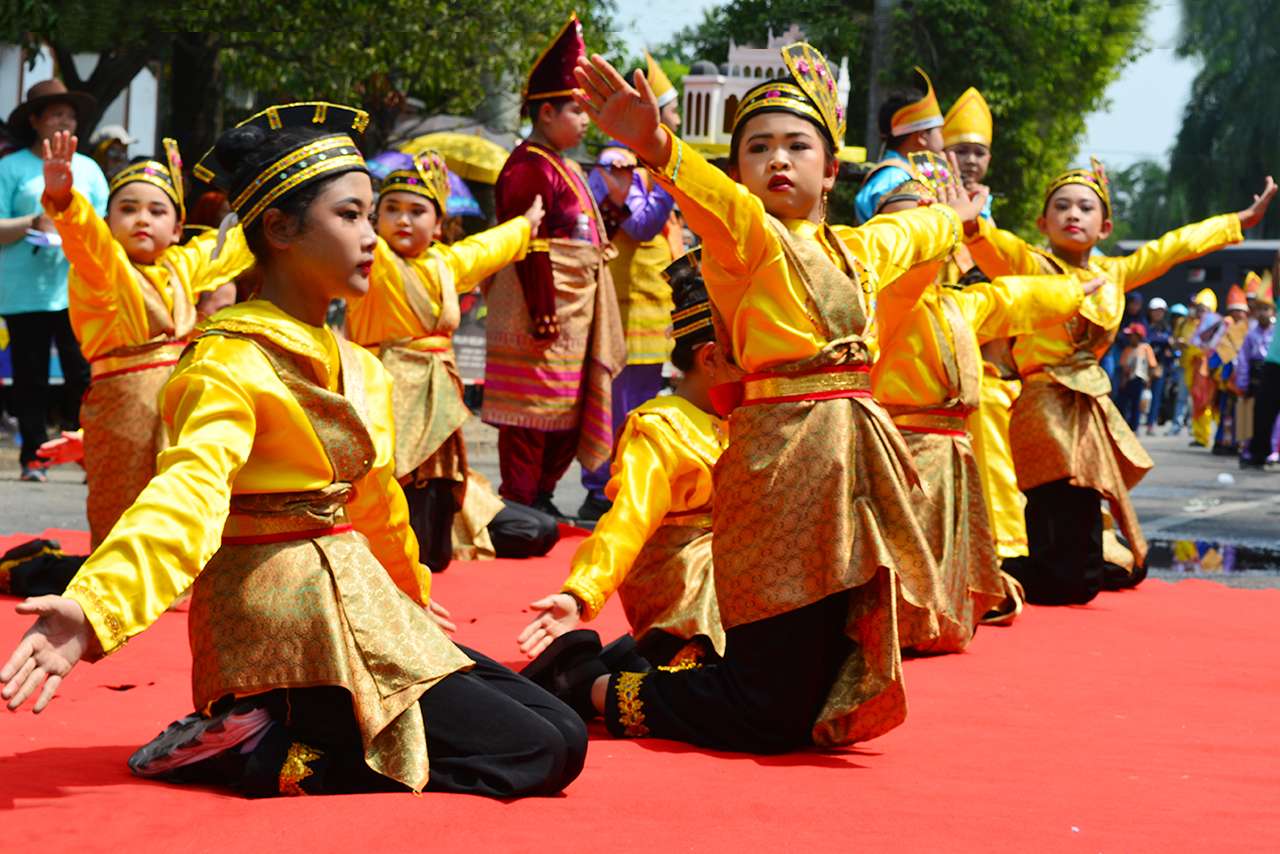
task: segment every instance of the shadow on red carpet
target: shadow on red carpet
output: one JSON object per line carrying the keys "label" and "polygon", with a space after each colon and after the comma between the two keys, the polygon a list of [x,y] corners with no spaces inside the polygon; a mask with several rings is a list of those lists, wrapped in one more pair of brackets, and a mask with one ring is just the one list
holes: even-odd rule
{"label": "shadow on red carpet", "polygon": [[[769,756],[711,753],[671,742],[614,740],[596,723],[585,772],[561,797],[505,802],[462,796],[380,795],[250,801],[217,791],[159,784],[131,777],[124,762],[133,750],[191,707],[186,614],[172,612],[110,659],[77,669],[46,713],[0,715],[0,849],[169,851],[401,849],[619,851],[764,849],[906,851],[1211,851],[1280,850],[1280,647],[1275,630],[1280,590],[1242,591],[1207,582],[1146,582],[1137,592],[1105,594],[1087,608],[1030,608],[1011,629],[982,629],[966,654],[905,662],[911,714],[906,725],[882,738],[849,750]],[[543,560],[457,563],[435,580],[437,598],[451,609],[460,627],[457,639],[512,664],[522,664],[514,637],[531,616],[527,603],[557,589],[580,535],[574,533]],[[6,655],[28,624],[1,599],[0,654]],[[595,625],[607,641],[626,627],[621,609],[611,601]],[[84,532],[49,531],[70,553],[88,547]],[[0,537],[0,552],[29,536]]]}

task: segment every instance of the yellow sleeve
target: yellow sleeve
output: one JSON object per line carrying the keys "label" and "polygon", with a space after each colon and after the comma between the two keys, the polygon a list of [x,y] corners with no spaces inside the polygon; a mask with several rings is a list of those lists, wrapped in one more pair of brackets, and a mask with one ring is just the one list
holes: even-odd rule
{"label": "yellow sleeve", "polygon": [[152,624],[188,587],[220,546],[223,528],[229,512],[231,484],[253,448],[256,426],[253,391],[242,383],[244,365],[199,357],[205,345],[198,343],[195,358],[175,374],[163,391],[162,410],[170,427],[172,445],[157,457],[157,473],[78,572],[64,594],[81,604],[105,653],[111,652]]}
{"label": "yellow sleeve", "polygon": [[53,221],[63,241],[63,251],[77,275],[68,277],[69,300],[97,313],[117,311],[120,301],[136,303],[127,316],[145,316],[141,291],[135,285],[134,271],[124,248],[114,237],[105,221],[78,190],[73,189],[71,201],[63,211],[57,211],[44,199],[45,212]]}
{"label": "yellow sleeve", "polygon": [[875,272],[879,288],[886,287],[913,268],[929,265],[928,273],[920,273],[920,290],[936,278],[937,269],[933,262],[941,263],[954,249],[963,234],[958,214],[948,205],[929,205],[873,218],[863,225],[852,229],[839,229],[837,233],[857,258]]}
{"label": "yellow sleeve", "polygon": [[254,258],[245,241],[242,229],[238,224],[227,231],[223,246],[216,259],[211,257],[217,242],[217,229],[204,232],[185,243],[166,250],[165,259],[179,271],[193,299],[233,280],[245,270],[254,264]]}
{"label": "yellow sleeve", "polygon": [[366,399],[369,410],[370,430],[375,440],[376,454],[372,470],[353,485],[352,498],[345,508],[353,526],[367,538],[372,552],[398,587],[418,603],[425,605],[430,597],[431,573],[419,560],[419,545],[409,523],[408,505],[401,487],[394,477],[394,419],[390,378],[380,364],[368,353],[360,353],[360,361],[365,372]]}
{"label": "yellow sleeve", "polygon": [[438,247],[454,272],[457,293],[469,292],[482,281],[510,264],[525,259],[531,235],[530,221],[523,216],[517,216],[504,223],[449,245],[442,245]]}
{"label": "yellow sleeve", "polygon": [[1197,258],[1243,239],[1238,214],[1231,213],[1217,216],[1170,231],[1158,239],[1148,242],[1128,256],[1100,259],[1102,264],[1127,291],[1137,288],[1161,276],[1176,264]]}
{"label": "yellow sleeve", "polygon": [[1048,268],[1047,260],[1029,244],[1011,232],[1000,229],[981,216],[978,220],[978,231],[976,235],[966,239],[966,244],[976,264],[991,278],[1008,275],[1031,275],[1060,272]]}
{"label": "yellow sleeve", "polygon": [[971,285],[952,294],[977,336],[980,343],[1028,334],[1043,327],[1065,322],[1079,311],[1083,298],[1083,289],[1079,278],[1074,275],[1002,276],[993,281]]}
{"label": "yellow sleeve", "polygon": [[712,258],[727,276],[707,283],[709,289],[715,287],[714,299],[725,315],[733,316],[741,296],[751,284],[753,272],[769,263],[782,261],[780,241],[768,226],[763,202],[684,142],[673,137],[671,157],[661,168],[649,170],[657,182],[674,195],[691,229],[703,239],[704,258]]}
{"label": "yellow sleeve", "polygon": [[632,416],[625,425],[617,450],[606,492],[613,502],[612,508],[601,517],[593,533],[579,547],[573,558],[571,573],[562,589],[578,597],[584,604],[583,619],[594,620],[610,596],[621,586],[643,546],[661,524],[672,503],[671,480],[678,459],[668,442],[654,429],[649,428],[641,416]]}

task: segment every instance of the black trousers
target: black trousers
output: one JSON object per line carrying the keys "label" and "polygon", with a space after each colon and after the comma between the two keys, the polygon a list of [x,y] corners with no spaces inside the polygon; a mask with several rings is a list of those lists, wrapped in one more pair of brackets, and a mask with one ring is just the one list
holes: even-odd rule
{"label": "black trousers", "polygon": [[[430,767],[428,790],[505,798],[559,793],[581,773],[586,757],[587,729],[579,716],[551,694],[477,651],[461,648],[476,664],[470,672],[451,674],[427,691],[419,701],[426,727]],[[371,770],[364,762],[361,738],[351,707],[350,695],[342,688],[328,687],[272,691],[260,698],[273,717],[282,722],[256,745],[246,768],[232,784],[246,794],[257,797],[278,794],[278,775],[291,743],[300,742],[322,754],[307,764],[312,773],[300,785],[309,795],[405,790],[401,785]]]}
{"label": "black trousers", "polygon": [[458,509],[454,494],[455,481],[448,479],[431,479],[424,486],[408,485],[403,487],[409,509],[410,526],[418,539],[421,559],[433,572],[443,572],[452,561],[452,529],[454,516]]}
{"label": "black trousers", "polygon": [[1262,364],[1254,412],[1253,434],[1248,450],[1248,460],[1259,464],[1264,463],[1271,452],[1270,442],[1275,422],[1280,413],[1280,365],[1269,361]]}
{"label": "black trousers", "polygon": [[1029,602],[1049,605],[1082,604],[1093,599],[1101,589],[1104,570],[1102,531],[1101,495],[1094,490],[1071,485],[1067,478],[1025,490],[1027,501],[1025,512],[1029,551],[1027,558],[1004,561],[1003,568],[1023,584]]}
{"label": "black trousers", "polygon": [[89,367],[80,350],[70,325],[68,310],[49,312],[29,312],[4,316],[10,335],[10,347],[13,372],[12,409],[18,420],[22,441],[20,461],[24,466],[37,459],[37,449],[47,439],[46,422],[49,403],[49,362],[51,343],[55,344],[64,381],[65,407],[64,416],[70,429],[79,429],[79,404],[89,384]]}
{"label": "black trousers", "polygon": [[538,557],[547,554],[560,538],[558,521],[549,514],[504,498],[504,507],[486,527],[498,558],[522,558]]}
{"label": "black trousers", "polygon": [[653,670],[644,676],[637,693],[644,732],[629,731],[623,713],[635,724],[635,709],[620,710],[619,684],[625,679],[635,680],[636,674],[615,673],[611,676],[606,697],[605,722],[614,736],[647,734],[715,749],[767,754],[785,752],[812,744],[812,728],[841,666],[855,646],[844,631],[849,609],[849,591],[845,591],[778,616],[727,629],[725,655],[719,663],[680,671]]}

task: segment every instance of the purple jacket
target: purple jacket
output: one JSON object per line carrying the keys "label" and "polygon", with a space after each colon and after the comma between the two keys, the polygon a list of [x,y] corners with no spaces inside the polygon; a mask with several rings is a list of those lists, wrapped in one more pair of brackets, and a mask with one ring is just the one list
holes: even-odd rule
{"label": "purple jacket", "polygon": [[[647,191],[638,171],[633,177],[625,202],[626,211],[619,211],[620,228],[633,239],[642,242],[652,239],[661,232],[669,217],[674,205],[673,197],[655,184]],[[608,188],[598,166],[589,176],[589,184],[595,198],[602,208],[608,206]]]}
{"label": "purple jacket", "polygon": [[1247,389],[1249,384],[1250,368],[1250,361],[1261,361],[1266,359],[1275,331],[1274,323],[1265,329],[1260,325],[1256,325],[1247,334],[1237,355],[1234,365],[1234,381],[1238,388]]}

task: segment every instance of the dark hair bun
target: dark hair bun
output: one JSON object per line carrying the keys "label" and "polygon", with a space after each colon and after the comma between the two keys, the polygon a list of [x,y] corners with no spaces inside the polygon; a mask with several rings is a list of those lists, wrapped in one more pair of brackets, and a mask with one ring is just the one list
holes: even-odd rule
{"label": "dark hair bun", "polygon": [[224,169],[230,174],[236,174],[241,168],[267,141],[267,132],[260,127],[248,125],[227,130],[218,139],[215,145],[215,156]]}

